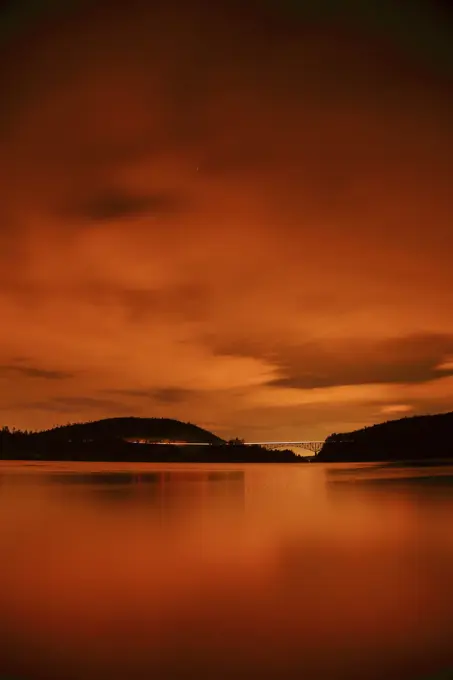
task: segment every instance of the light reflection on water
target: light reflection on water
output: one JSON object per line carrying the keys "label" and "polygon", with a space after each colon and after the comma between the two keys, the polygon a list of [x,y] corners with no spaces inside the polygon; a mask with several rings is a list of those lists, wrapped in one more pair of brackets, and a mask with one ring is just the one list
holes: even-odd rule
{"label": "light reflection on water", "polygon": [[453,666],[453,529],[453,466],[414,467],[389,465],[140,465],[65,463],[27,465],[0,463],[0,671],[19,678],[71,680],[196,677],[200,679],[233,677],[331,679],[425,678]]}

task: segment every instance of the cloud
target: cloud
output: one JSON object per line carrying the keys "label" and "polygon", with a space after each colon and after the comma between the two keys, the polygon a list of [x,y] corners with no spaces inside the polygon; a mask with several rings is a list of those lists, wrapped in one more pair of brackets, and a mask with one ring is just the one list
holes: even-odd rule
{"label": "cloud", "polygon": [[166,403],[183,403],[187,401],[195,396],[196,392],[192,390],[183,389],[179,388],[163,388],[158,390],[154,390],[152,394],[155,399],[159,402]]}
{"label": "cloud", "polygon": [[117,403],[111,400],[102,399],[90,397],[82,396],[80,397],[54,397],[53,402],[66,406],[81,408],[102,407],[108,406],[117,405]]}
{"label": "cloud", "polygon": [[178,285],[170,285],[153,289],[130,288],[116,291],[110,291],[109,295],[114,297],[117,303],[124,305],[129,321],[136,322],[148,318],[156,317],[170,321],[179,322],[187,320],[195,321],[204,320],[209,317],[209,293],[205,287],[195,282],[188,282]]}
{"label": "cloud", "polygon": [[435,370],[438,371],[449,372],[453,371],[453,359],[449,357],[447,357],[447,358],[436,366],[435,365]]}
{"label": "cloud", "polygon": [[33,366],[12,364],[10,365],[0,365],[0,375],[12,376],[17,375],[25,377],[51,381],[59,381],[73,378],[75,374],[65,371],[44,369],[35,367]]}
{"label": "cloud", "polygon": [[395,414],[408,413],[413,410],[413,406],[406,404],[393,404],[391,405],[384,406],[380,409],[382,414],[388,414],[392,415]]}
{"label": "cloud", "polygon": [[150,399],[163,404],[179,404],[193,400],[197,395],[200,396],[200,392],[186,388],[168,387],[169,388],[151,389],[119,389],[107,390],[109,393],[121,395],[129,397],[133,397]]}
{"label": "cloud", "polygon": [[160,191],[153,194],[139,195],[128,193],[123,190],[103,190],[85,199],[81,199],[64,209],[62,214],[67,217],[84,221],[103,222],[146,215],[152,217],[163,218],[183,213],[189,208],[189,203],[183,196],[176,193]]}
{"label": "cloud", "polygon": [[107,413],[124,414],[127,412],[127,404],[112,400],[81,396],[79,397],[53,397],[47,400],[24,403],[20,405],[21,409],[66,413],[81,413],[85,412],[85,417],[87,417],[86,412],[97,412],[100,410]]}
{"label": "cloud", "polygon": [[[299,345],[282,345],[277,341],[264,343],[237,340],[237,344],[223,345],[221,341],[216,351],[222,354],[242,355],[265,359],[276,365],[280,376],[270,381],[268,385],[278,388],[306,389],[375,384],[423,383],[437,378],[440,359],[453,349],[453,334],[414,334],[407,336],[377,340],[371,338],[359,339],[352,337],[348,339],[340,339],[333,337],[327,341],[323,340],[303,342]],[[453,373],[453,364],[442,364],[442,370]]]}
{"label": "cloud", "polygon": [[[10,67],[1,71],[0,184],[3,188],[0,227],[0,365],[10,366],[8,392],[0,395],[0,408],[8,407],[12,426],[46,426],[49,411],[19,407],[24,403],[42,404],[79,418],[120,409],[208,422],[227,437],[270,425],[277,438],[297,438],[299,428],[313,437],[386,417],[380,409],[405,404],[417,409],[444,407],[453,399],[453,386],[434,378],[449,377],[453,353],[451,191],[453,135],[450,86],[432,62],[421,67],[418,53],[395,49],[364,26],[343,32],[351,14],[339,12],[345,22],[304,22],[304,9],[292,13],[279,2],[245,8],[239,3],[194,3],[184,0],[164,3],[78,3],[76,15],[56,16],[28,34],[19,24],[4,56]],[[29,357],[12,363],[11,356]]]}

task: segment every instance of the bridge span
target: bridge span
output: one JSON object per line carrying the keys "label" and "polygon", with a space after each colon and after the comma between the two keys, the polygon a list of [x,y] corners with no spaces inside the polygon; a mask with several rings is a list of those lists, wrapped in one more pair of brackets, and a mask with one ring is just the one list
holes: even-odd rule
{"label": "bridge span", "polygon": [[321,450],[325,442],[320,440],[308,440],[306,441],[280,441],[258,442],[244,442],[243,444],[247,446],[253,446],[257,445],[270,450],[274,449],[283,448],[289,449],[296,448],[301,448],[309,451],[317,455]]}
{"label": "bridge span", "polygon": [[[225,446],[259,446],[269,450],[282,449],[291,449],[298,448],[307,450],[316,455],[320,452],[324,444],[324,440],[286,441],[244,441],[239,439],[224,443]],[[134,440],[128,440],[132,443],[141,444],[152,444],[180,446],[208,446],[216,445],[208,442],[164,441],[159,441],[144,439],[138,439]]]}

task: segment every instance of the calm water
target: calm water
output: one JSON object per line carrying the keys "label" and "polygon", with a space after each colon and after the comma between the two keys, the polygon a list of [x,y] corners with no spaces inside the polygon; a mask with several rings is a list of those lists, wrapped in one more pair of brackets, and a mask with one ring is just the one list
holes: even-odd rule
{"label": "calm water", "polygon": [[0,676],[23,679],[70,680],[203,678],[406,679],[430,678],[453,668],[453,465],[425,467],[362,465],[204,465],[2,464],[0,468]]}

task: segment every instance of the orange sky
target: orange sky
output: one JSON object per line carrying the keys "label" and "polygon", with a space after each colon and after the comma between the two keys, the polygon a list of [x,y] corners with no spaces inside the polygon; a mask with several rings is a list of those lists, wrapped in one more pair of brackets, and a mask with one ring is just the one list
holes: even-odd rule
{"label": "orange sky", "polygon": [[[451,59],[438,60],[420,26],[417,48],[351,20],[312,21],[276,8],[240,10],[239,4],[187,2],[158,5],[131,1],[120,10],[114,4],[84,3],[63,15],[54,10],[3,30],[0,127],[0,316],[0,424],[31,428],[117,415],[162,416],[189,420],[225,436],[271,439],[317,438],[406,414],[453,409],[453,225],[453,112]],[[440,14],[429,13],[431,30],[446,30]]]}

